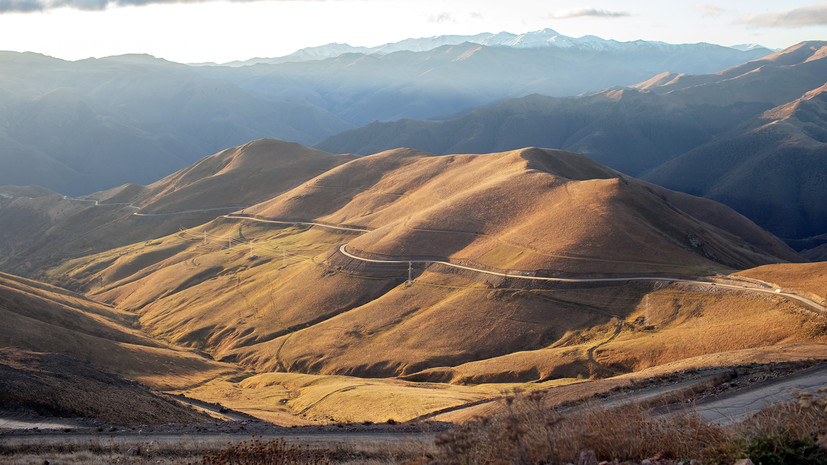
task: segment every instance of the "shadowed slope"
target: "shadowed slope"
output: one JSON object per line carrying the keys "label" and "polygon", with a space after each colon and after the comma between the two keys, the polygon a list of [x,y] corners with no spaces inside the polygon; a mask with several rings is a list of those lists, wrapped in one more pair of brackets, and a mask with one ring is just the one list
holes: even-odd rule
{"label": "shadowed slope", "polygon": [[2,122],[0,158],[16,168],[0,172],[0,183],[38,184],[72,195],[81,195],[127,182],[140,183],[151,182],[193,162],[204,155],[257,138],[272,136],[309,143],[351,126],[326,112],[299,99],[275,99],[244,91],[230,82],[201,76],[197,69],[144,55],[128,55],[70,62],[30,53],[0,52],[0,118]]}
{"label": "shadowed slope", "polygon": [[806,239],[827,233],[827,183],[824,176],[827,166],[827,85],[823,84],[792,101],[774,108],[712,142],[699,147],[662,165],[646,175],[645,179],[667,187],[716,200],[731,206],[798,248],[812,248],[824,243],[824,239]]}
{"label": "shadowed slope", "polygon": [[137,425],[173,423],[194,423],[208,421],[210,417],[196,412],[158,395],[144,387],[97,368],[91,364],[62,354],[49,354],[32,352],[14,348],[0,348],[0,376],[3,388],[0,392],[0,404],[4,410],[9,410],[13,413],[30,412],[42,415],[94,418],[107,422]]}
{"label": "shadowed slope", "polygon": [[214,362],[193,352],[180,350],[146,336],[135,328],[139,326],[134,316],[103,305],[62,289],[10,275],[0,274],[0,314],[4,323],[0,329],[0,347],[13,346],[40,352],[57,352],[89,361],[107,370],[158,388],[177,389],[195,385],[218,376],[237,372],[233,366]]}

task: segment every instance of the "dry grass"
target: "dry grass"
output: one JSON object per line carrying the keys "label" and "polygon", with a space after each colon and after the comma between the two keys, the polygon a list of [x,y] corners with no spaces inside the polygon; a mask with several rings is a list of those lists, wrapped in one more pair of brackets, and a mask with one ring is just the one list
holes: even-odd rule
{"label": "dry grass", "polygon": [[0,317],[4,323],[0,328],[0,347],[18,347],[39,352],[51,352],[65,354],[89,361],[106,370],[160,389],[181,389],[195,385],[217,376],[234,376],[240,372],[236,367],[212,361],[192,351],[180,349],[148,336],[137,329],[135,316],[90,300],[65,290],[10,275],[0,275]]}
{"label": "dry grass", "polygon": [[[792,257],[791,251],[730,211],[715,208],[716,218],[705,217],[709,225],[674,209],[647,184],[632,180],[578,155],[560,151],[526,149],[496,154],[435,156],[408,150],[396,150],[354,160],[271,200],[252,207],[247,212],[267,217],[310,217],[336,223],[358,224],[378,228],[352,241],[353,248],[378,254],[440,256],[471,260],[502,268],[548,269],[572,273],[706,272],[724,269],[720,264],[704,258],[705,253],[730,266],[744,267],[776,260],[751,250],[734,235],[728,234],[709,224],[724,224],[745,236],[763,238],[755,249]],[[685,210],[703,211],[708,202],[697,198],[671,196],[687,205]],[[690,251],[688,236],[700,237],[703,244]]]}
{"label": "dry grass", "polygon": [[433,456],[436,452],[433,440],[415,439],[392,441],[383,441],[366,439],[353,441],[319,440],[303,442],[287,438],[263,438],[254,436],[250,439],[239,441],[185,438],[174,440],[155,440],[147,439],[136,441],[98,438],[89,440],[38,441],[34,439],[0,444],[0,464],[19,465],[43,465],[46,459],[51,463],[101,465],[121,464],[130,465],[149,465],[243,463],[238,457],[246,457],[250,464],[285,463],[324,463],[332,463],[344,465],[394,465],[409,462],[423,456]]}
{"label": "dry grass", "polygon": [[11,348],[0,348],[0,377],[3,381],[0,391],[0,404],[3,408],[52,416],[94,418],[110,423],[133,424],[197,423],[209,420],[208,416],[197,413],[142,386],[101,370],[88,363],[64,355],[35,353]]}
{"label": "dry grass", "polygon": [[[403,284],[404,275],[356,273],[333,252],[343,241],[371,253],[450,256],[500,268],[545,269],[561,273],[697,273],[725,268],[704,255],[735,265],[766,262],[773,247],[763,243],[752,250],[733,236],[681,212],[704,210],[705,201],[663,193],[574,154],[532,149],[495,154],[436,157],[399,149],[343,164],[245,213],[366,225],[377,229],[359,237],[322,230],[217,220],[201,227],[66,262],[51,273],[83,287],[91,296],[138,315],[138,325],[160,340],[205,351],[216,359],[262,373],[278,371],[377,378],[394,377],[445,383],[520,383],[560,378],[566,382],[641,369],[718,352],[806,342],[826,342],[821,323],[770,297],[763,300],[736,293],[713,295],[673,287],[649,295],[654,331],[638,323],[649,288],[631,284],[579,291],[556,289],[491,289],[504,283],[432,269],[419,273],[412,286]],[[197,394],[282,421],[287,414],[304,413],[310,418],[297,421],[401,419],[479,398],[459,389],[429,386],[425,388],[368,382],[320,382],[314,387],[284,387],[295,381],[283,377],[277,382],[227,380],[212,370],[209,377],[157,355],[158,348],[145,360],[129,361],[137,370],[129,376],[159,386],[178,378],[187,382],[168,386],[169,390],[218,377]],[[202,179],[216,179],[267,162],[267,152],[243,154],[250,147],[221,153],[164,184],[208,189]],[[747,235],[755,226],[718,208],[710,222],[727,225]],[[115,363],[126,349],[120,345],[98,354],[90,341],[79,356]],[[361,403],[379,406],[369,411],[355,407]],[[663,200],[681,202],[679,211]],[[160,365],[162,373],[143,373]],[[62,341],[62,332],[49,338]]]}
{"label": "dry grass", "polygon": [[254,439],[231,444],[226,448],[212,454],[208,453],[203,455],[201,459],[197,464],[206,465],[311,465],[329,465],[333,463],[327,458],[331,451],[327,449],[323,450],[315,450],[305,445],[288,444],[283,438],[279,439],[266,441],[254,437]]}
{"label": "dry grass", "polygon": [[[636,371],[693,357],[746,349],[813,342],[827,344],[827,334],[823,331],[827,318],[806,310],[783,299],[771,296],[757,298],[748,294],[687,292],[679,286],[662,290],[649,294],[648,313],[644,301],[627,317],[627,321],[638,324],[623,331],[613,340],[598,349],[594,357],[603,364],[623,367],[629,371]],[[823,346],[811,355],[823,356]],[[644,329],[647,323],[652,329]]]}
{"label": "dry grass", "polygon": [[737,275],[754,278],[773,283],[783,288],[792,289],[803,291],[805,296],[823,304],[827,303],[827,262],[819,262],[817,263],[793,264],[781,264],[767,265],[739,272]]}
{"label": "dry grass", "polygon": [[544,408],[541,395],[513,397],[505,410],[489,418],[464,426],[460,431],[449,434],[437,444],[443,447],[442,452],[433,463],[457,464],[508,463],[562,463],[577,462],[581,451],[592,450],[600,460],[635,460],[665,454],[672,458],[695,458],[703,448],[719,443],[725,437],[722,428],[704,424],[694,417],[655,418],[646,410],[636,406],[631,406],[612,411],[606,411],[594,406],[570,415]]}
{"label": "dry grass", "polygon": [[[217,380],[188,394],[220,403],[281,424],[336,421],[367,421],[402,420],[488,395],[433,384],[420,389],[389,383],[361,380],[357,377],[404,377],[410,381],[460,384],[519,383],[555,379],[563,383],[633,371],[721,352],[811,342],[827,342],[816,318],[773,296],[757,299],[739,292],[708,293],[675,285],[655,292],[643,285],[621,285],[587,290],[539,290],[496,289],[467,277],[435,271],[423,271],[409,287],[399,279],[352,275],[323,263],[337,244],[354,238],[324,230],[217,221],[203,227],[69,262],[54,272],[76,277],[90,289],[90,295],[138,312],[141,326],[161,339],[205,350],[218,359],[238,363],[258,373],[283,371],[350,376],[352,381],[317,383],[314,388],[286,387],[289,377],[277,375],[284,383],[260,383],[266,376],[251,378],[249,382]],[[254,242],[253,258],[244,243],[227,250],[227,236]],[[652,329],[645,330],[645,297],[648,293]],[[618,321],[612,314],[626,319],[620,333],[614,336]],[[283,262],[281,251],[285,246],[290,253]]]}
{"label": "dry grass", "polygon": [[238,382],[214,381],[187,392],[188,396],[219,403],[226,406],[278,424],[373,422],[383,423],[390,419],[399,422],[407,421],[431,412],[480,400],[495,398],[516,389],[526,391],[541,389],[564,384],[569,380],[556,380],[543,383],[530,383],[463,385],[407,382],[396,379],[368,379],[355,377],[290,373],[266,373],[250,377]]}
{"label": "dry grass", "polygon": [[[490,417],[465,425],[461,430],[447,434],[438,443],[440,452],[426,462],[433,464],[554,464],[577,463],[584,451],[592,451],[597,460],[638,462],[648,458],[683,460],[699,459],[708,464],[730,464],[748,456],[755,463],[773,464],[777,463],[820,464],[827,459],[827,449],[819,448],[815,443],[827,433],[827,414],[824,409],[825,400],[807,403],[790,403],[767,410],[743,423],[727,427],[710,424],[692,414],[682,414],[655,416],[648,410],[636,405],[607,410],[593,406],[568,414],[546,408],[539,392],[510,399],[505,408]],[[782,461],[772,461],[776,456],[783,457]]]}

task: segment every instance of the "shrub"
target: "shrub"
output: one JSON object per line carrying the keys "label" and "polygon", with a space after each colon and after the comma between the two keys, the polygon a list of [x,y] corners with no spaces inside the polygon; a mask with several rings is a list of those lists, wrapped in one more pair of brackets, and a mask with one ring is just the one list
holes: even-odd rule
{"label": "shrub", "polygon": [[230,442],[227,448],[212,454],[205,454],[198,463],[204,465],[325,465],[332,463],[326,458],[326,451],[311,450],[308,446],[297,445],[288,443],[282,438],[274,440],[264,441],[257,439],[235,443]]}

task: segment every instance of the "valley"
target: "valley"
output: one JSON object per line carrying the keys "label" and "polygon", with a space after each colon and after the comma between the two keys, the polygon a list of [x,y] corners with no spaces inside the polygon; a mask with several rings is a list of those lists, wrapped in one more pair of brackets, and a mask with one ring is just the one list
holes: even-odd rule
{"label": "valley", "polygon": [[[221,190],[217,171],[228,175],[262,157],[279,160],[278,152],[299,149],[276,141],[260,141],[215,156],[232,155],[229,171],[193,170],[172,177],[168,189],[150,188],[158,194],[96,194],[97,204],[58,197],[53,202],[76,204],[85,217],[120,208],[119,220],[109,223],[110,231],[131,230],[131,234],[157,234],[158,229],[134,229],[134,222],[150,220],[172,233],[65,260],[61,265],[40,270],[40,276],[133,318],[133,327],[178,351],[202,354],[204,364],[223,366],[229,371],[194,384],[167,385],[108,363],[118,374],[280,424],[405,421],[446,411],[458,416],[461,406],[488,405],[511,389],[534,391],[666,367],[674,372],[716,363],[739,364],[765,359],[768,352],[783,354],[779,360],[804,360],[825,350],[825,295],[818,281],[798,283],[800,271],[819,264],[758,265],[802,259],[784,244],[725,207],[636,180],[573,153],[533,148],[495,154],[440,156],[400,149],[348,160],[273,197],[228,214],[229,207],[210,207],[206,195],[188,196],[186,190],[203,184]],[[25,347],[40,351],[67,351],[38,339],[23,340]],[[183,225],[195,215],[215,218],[193,227]],[[18,345],[18,331],[7,334],[7,345]],[[31,201],[6,192],[5,202]],[[735,270],[757,266],[755,273],[732,274]],[[152,205],[170,205],[152,213]],[[170,194],[189,201],[166,200]],[[74,355],[96,360],[89,352]]]}
{"label": "valley", "polygon": [[[600,434],[581,431],[575,439],[553,436],[582,422],[648,431],[699,432],[678,455],[651,460],[664,465],[701,453],[723,458],[742,432],[795,421],[815,445],[814,425],[824,425],[822,383],[827,355],[827,296],[825,156],[827,43],[813,39],[784,49],[574,38],[545,29],[531,33],[434,37],[360,48],[334,43],[271,59],[185,65],[141,54],[67,61],[31,53],[0,52],[0,319],[0,461],[35,444],[75,451],[63,441],[111,432],[111,454],[142,455],[164,464],[195,458],[195,445],[161,446],[173,436],[192,435],[205,442],[249,437],[324,436],[316,452],[341,463],[504,463],[519,455],[524,463],[547,463],[542,452],[530,461],[520,441],[538,441],[571,459]],[[803,386],[796,405],[770,388]],[[604,457],[644,458],[612,450],[596,448]],[[766,407],[755,399],[774,395],[771,409],[742,420]],[[202,454],[223,450],[211,442]]]}

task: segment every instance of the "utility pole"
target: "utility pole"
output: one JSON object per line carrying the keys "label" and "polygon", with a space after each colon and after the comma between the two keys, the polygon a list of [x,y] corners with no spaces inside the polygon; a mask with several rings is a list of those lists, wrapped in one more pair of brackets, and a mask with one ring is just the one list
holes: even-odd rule
{"label": "utility pole", "polygon": [[232,240],[231,233],[228,233],[228,248],[231,248],[232,246]]}
{"label": "utility pole", "polygon": [[412,263],[413,262],[409,261],[408,272],[408,276],[407,285],[410,285],[412,281]]}
{"label": "utility pole", "polygon": [[208,232],[204,231],[203,238],[203,244],[207,245],[207,233]]}

